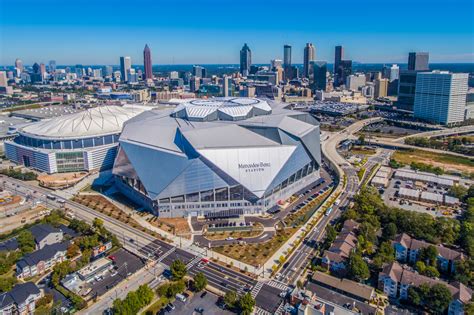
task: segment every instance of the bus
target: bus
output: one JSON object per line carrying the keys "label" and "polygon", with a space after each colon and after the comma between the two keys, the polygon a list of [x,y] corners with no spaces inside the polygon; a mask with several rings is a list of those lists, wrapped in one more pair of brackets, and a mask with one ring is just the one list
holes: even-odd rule
{"label": "bus", "polygon": [[45,197],[48,199],[52,200],[56,200],[56,196],[52,195],[53,194],[49,194]]}

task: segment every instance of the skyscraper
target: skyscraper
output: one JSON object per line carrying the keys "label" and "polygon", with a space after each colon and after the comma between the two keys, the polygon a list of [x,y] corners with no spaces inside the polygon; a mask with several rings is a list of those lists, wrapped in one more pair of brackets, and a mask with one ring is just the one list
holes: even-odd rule
{"label": "skyscraper", "polygon": [[303,77],[310,79],[310,73],[312,70],[310,66],[311,61],[315,61],[315,48],[312,43],[307,43],[304,49],[304,54],[303,73]]}
{"label": "skyscraper", "polygon": [[245,77],[249,75],[250,68],[252,64],[251,57],[251,51],[246,42],[240,51],[240,73]]}
{"label": "skyscraper", "polygon": [[22,60],[17,58],[15,61],[15,67],[17,71],[17,75],[21,74],[23,72],[24,68]]}
{"label": "skyscraper", "polygon": [[379,79],[375,80],[375,85],[374,98],[379,98],[386,97],[387,95],[389,80],[385,78],[381,78],[383,79]]}
{"label": "skyscraper", "polygon": [[206,77],[206,71],[204,67],[195,65],[193,66],[193,70],[192,72],[193,76],[198,78],[202,78]]}
{"label": "skyscraper", "polygon": [[153,79],[152,66],[151,51],[148,45],[146,44],[143,52],[144,60],[144,64],[145,78],[146,80],[151,79]]}
{"label": "skyscraper", "polygon": [[33,72],[30,76],[31,81],[32,83],[41,82],[43,81],[43,78],[41,74],[41,68],[39,64],[38,63],[34,63],[32,67],[33,71]]}
{"label": "skyscraper", "polygon": [[409,53],[408,66],[408,70],[415,71],[425,71],[429,70],[429,53],[425,52],[411,52]]}
{"label": "skyscraper", "polygon": [[50,60],[49,63],[49,72],[52,73],[56,72],[56,61],[54,60]]}
{"label": "skyscraper", "polygon": [[131,67],[131,58],[128,56],[122,56],[124,57],[120,57],[120,65],[121,79],[123,82],[127,82],[128,80],[128,75],[130,71]]}
{"label": "skyscraper", "polygon": [[283,64],[285,69],[290,66],[291,66],[292,52],[292,47],[289,45],[284,45],[284,55]]}
{"label": "skyscraper", "polygon": [[417,72],[414,106],[414,117],[419,118],[436,123],[447,125],[452,125],[464,121],[464,115],[466,107],[466,99],[468,88],[468,73],[450,73],[446,71],[435,71],[431,72]]}
{"label": "skyscraper", "polygon": [[8,82],[7,75],[5,71],[0,71],[0,87],[6,87],[8,86]]}
{"label": "skyscraper", "polygon": [[42,77],[43,79],[46,73],[46,67],[44,63],[41,63],[40,66],[40,73]]}
{"label": "skyscraper", "polygon": [[324,61],[314,61],[312,62],[313,68],[313,82],[312,86],[314,90],[320,90],[324,91],[326,90],[327,78],[326,79],[327,73],[327,63]]}
{"label": "skyscraper", "polygon": [[335,49],[334,75],[334,87],[337,87],[341,85],[345,84],[347,76],[351,74],[352,72],[352,61],[350,60],[344,60],[344,50],[342,46],[336,46]]}

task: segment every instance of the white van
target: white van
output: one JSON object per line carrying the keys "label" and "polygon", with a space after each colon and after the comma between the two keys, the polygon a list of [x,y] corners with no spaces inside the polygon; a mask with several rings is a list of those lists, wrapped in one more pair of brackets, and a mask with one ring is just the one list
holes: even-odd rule
{"label": "white van", "polygon": [[183,302],[186,302],[187,299],[186,298],[184,295],[178,293],[177,295],[176,293],[176,297],[175,295],[176,299],[177,299]]}

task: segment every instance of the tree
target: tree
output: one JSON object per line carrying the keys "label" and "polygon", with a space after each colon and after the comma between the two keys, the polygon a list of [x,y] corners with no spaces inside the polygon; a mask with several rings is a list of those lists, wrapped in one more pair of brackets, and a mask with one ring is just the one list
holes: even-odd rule
{"label": "tree", "polygon": [[436,247],[432,245],[427,246],[427,247],[420,249],[419,256],[419,260],[420,260],[432,266],[435,266],[436,264],[437,259],[438,255],[438,251]]}
{"label": "tree", "polygon": [[203,290],[207,285],[207,279],[203,273],[201,271],[194,276],[194,287],[197,292],[199,292]]}
{"label": "tree", "polygon": [[187,271],[186,266],[181,260],[177,259],[171,264],[170,269],[173,281],[174,280],[180,280],[185,276]]}
{"label": "tree", "polygon": [[251,295],[250,292],[247,292],[239,299],[238,304],[240,310],[240,314],[244,315],[248,315],[252,314],[253,309],[256,303],[254,299]]}
{"label": "tree", "polygon": [[366,135],[362,134],[358,137],[358,141],[360,145],[365,145],[365,136]]}
{"label": "tree", "polygon": [[67,256],[69,259],[74,257],[79,254],[80,250],[79,246],[77,244],[73,243],[68,247],[67,252]]}
{"label": "tree", "polygon": [[448,192],[448,194],[462,200],[465,198],[468,193],[468,188],[467,190],[464,186],[457,184],[458,185],[453,185]]}
{"label": "tree", "polygon": [[408,295],[408,301],[410,301],[413,305],[418,306],[420,306],[422,302],[422,300],[419,293],[417,288],[412,286],[411,285],[408,289],[407,293]]}
{"label": "tree", "polygon": [[386,240],[393,240],[397,234],[398,230],[396,224],[392,222],[391,222],[383,229],[382,234],[383,232],[383,238]]}
{"label": "tree", "polygon": [[348,273],[349,277],[355,280],[360,281],[368,279],[370,275],[369,269],[367,263],[362,259],[361,255],[355,253],[351,253],[348,264]]}
{"label": "tree", "polygon": [[417,261],[415,264],[415,268],[420,274],[424,274],[426,269],[426,266],[424,262],[422,261]]}
{"label": "tree", "polygon": [[385,264],[393,262],[395,257],[395,252],[393,247],[390,241],[386,241],[381,244],[374,258],[374,265],[379,268],[380,268]]}
{"label": "tree", "polygon": [[436,278],[440,276],[440,274],[436,267],[432,266],[427,266],[424,271],[424,275],[425,275],[429,277]]}
{"label": "tree", "polygon": [[32,252],[35,250],[36,246],[33,235],[32,234],[29,230],[23,230],[17,237],[17,242],[18,240],[19,247],[23,254]]}
{"label": "tree", "polygon": [[83,251],[82,254],[80,261],[82,266],[87,265],[89,262],[92,255],[92,250],[88,248]]}
{"label": "tree", "polygon": [[235,308],[238,300],[238,296],[235,290],[231,290],[227,292],[226,292],[224,296],[224,302],[226,306],[230,309],[231,309]]}
{"label": "tree", "polygon": [[95,218],[93,221],[93,226],[97,231],[101,231],[103,228],[103,224],[104,224],[103,220],[99,219],[100,218]]}
{"label": "tree", "polygon": [[6,292],[10,291],[17,282],[17,279],[14,277],[0,277],[0,293]]}
{"label": "tree", "polygon": [[443,314],[448,307],[452,299],[451,293],[445,285],[441,284],[435,284],[430,288],[429,292],[428,297],[425,301],[426,305],[431,312],[437,314]]}

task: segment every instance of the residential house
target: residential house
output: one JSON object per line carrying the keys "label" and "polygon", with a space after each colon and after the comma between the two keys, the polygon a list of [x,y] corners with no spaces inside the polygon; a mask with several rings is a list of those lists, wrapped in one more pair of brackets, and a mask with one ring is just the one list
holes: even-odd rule
{"label": "residential house", "polygon": [[353,220],[346,220],[343,227],[341,231],[329,249],[325,251],[322,257],[322,265],[328,268],[332,271],[339,274],[344,274],[346,271],[346,261],[350,255],[355,249],[357,245],[357,238],[356,231],[360,225]]}
{"label": "residential house", "polygon": [[42,293],[36,285],[32,282],[25,282],[27,283],[16,284],[10,292],[5,292],[0,295],[0,314],[5,315],[13,314],[24,315],[35,314],[35,308],[37,300],[42,297]]}
{"label": "residential house", "polygon": [[34,276],[38,274],[42,274],[43,272],[57,264],[66,260],[67,249],[70,243],[66,240],[65,242],[52,244],[53,245],[46,245],[41,249],[31,253],[25,255],[17,262],[16,267],[17,278],[24,278]]}
{"label": "residential house", "polygon": [[420,250],[431,245],[435,246],[438,252],[437,262],[441,270],[450,272],[454,272],[456,262],[464,259],[464,255],[460,252],[440,245],[436,245],[420,240],[415,239],[404,233],[398,235],[392,243],[395,250],[396,259],[401,262],[406,262],[414,264],[418,259]]}
{"label": "residential house", "polygon": [[36,250],[41,249],[45,246],[55,244],[63,241],[64,234],[62,230],[58,228],[56,228],[49,224],[38,224],[33,226],[29,229],[33,236],[36,244]]}
{"label": "residential house", "polygon": [[472,290],[459,282],[448,283],[438,279],[434,279],[417,273],[412,268],[400,265],[398,262],[392,262],[391,264],[384,267],[383,271],[379,273],[379,288],[388,296],[392,298],[407,299],[408,297],[408,289],[412,286],[418,287],[423,284],[426,284],[430,286],[437,284],[444,284],[452,294],[452,300],[449,306],[448,313],[450,315],[460,315],[464,314],[464,306],[470,302],[472,297]]}

